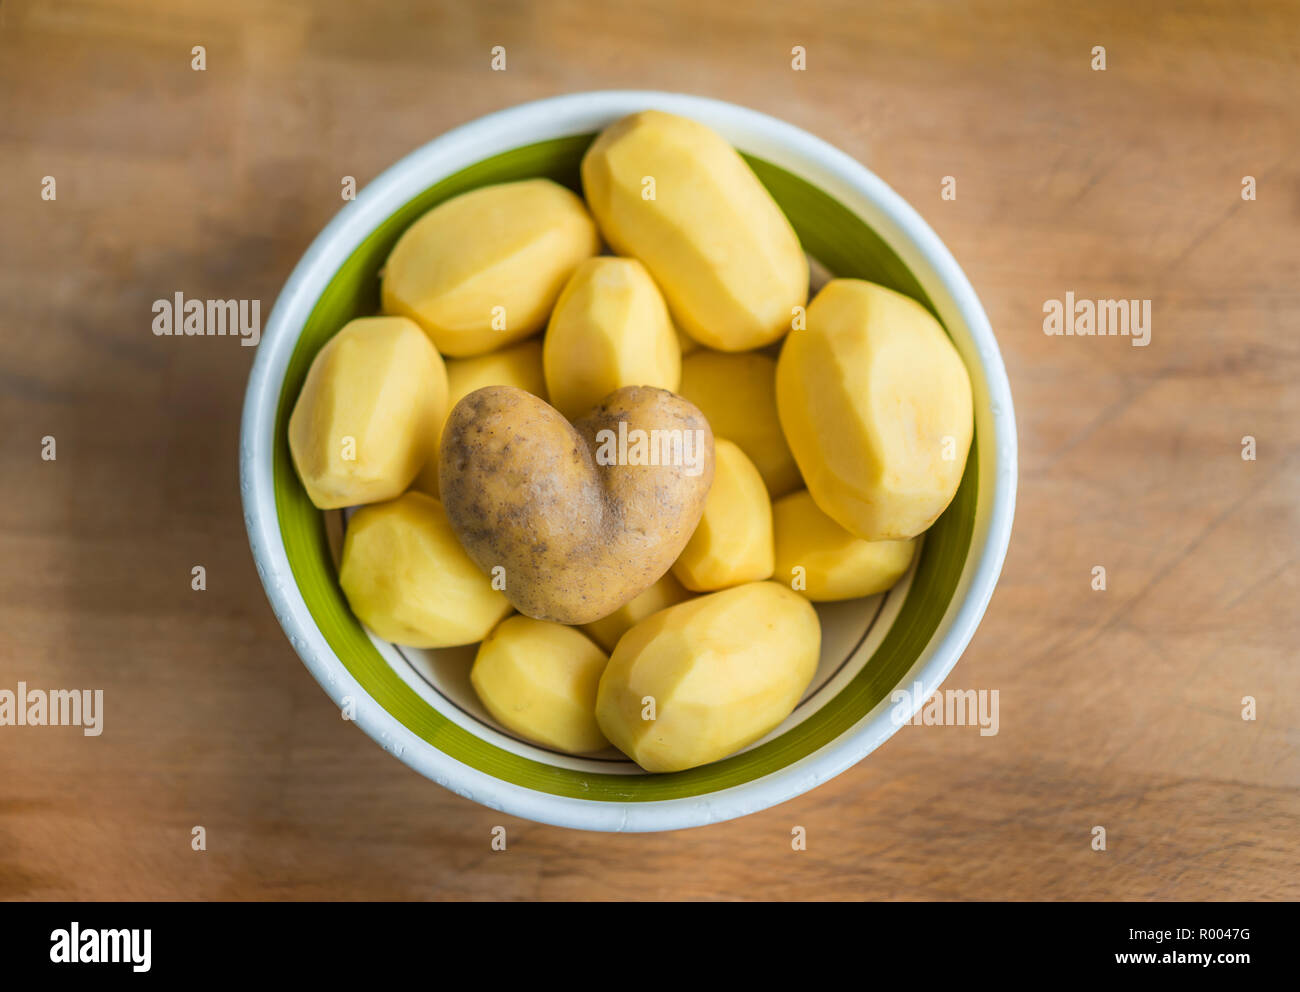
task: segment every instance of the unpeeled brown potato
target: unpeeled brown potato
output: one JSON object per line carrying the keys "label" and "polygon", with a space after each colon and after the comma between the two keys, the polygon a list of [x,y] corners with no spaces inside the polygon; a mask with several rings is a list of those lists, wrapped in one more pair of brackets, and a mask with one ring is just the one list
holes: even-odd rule
{"label": "unpeeled brown potato", "polygon": [[854,536],[821,511],[805,489],[776,500],[772,508],[775,542],[775,578],[815,602],[841,600],[875,595],[892,587],[909,568],[916,549],[916,539],[901,540],[865,541]]}
{"label": "unpeeled brown potato", "polygon": [[463,546],[482,569],[504,568],[505,593],[521,614],[576,626],[604,618],[656,582],[678,557],[699,520],[714,472],[713,436],[706,419],[692,404],[665,390],[636,386],[618,389],[588,416],[572,425],[556,410],[533,395],[512,387],[492,386],[474,392],[455,405],[442,437],[439,482],[449,518]]}
{"label": "unpeeled brown potato", "polygon": [[756,741],[781,723],[792,712],[816,671],[820,648],[820,624],[811,603],[773,581],[746,584],[700,597],[657,612],[628,631],[619,642],[600,681],[596,707],[598,725],[611,742],[649,772],[677,771],[716,761]]}
{"label": "unpeeled brown potato", "polygon": [[544,344],[544,371],[550,403],[570,420],[579,418],[619,387],[635,385],[652,386],[676,392],[681,374],[680,346],[662,296],[642,264],[634,259],[604,256],[587,260],[578,268],[560,295],[548,324]]}
{"label": "unpeeled brown potato", "polygon": [[690,540],[672,567],[672,572],[685,588],[696,592],[712,591],[772,577],[774,564],[772,506],[761,476],[753,464],[734,443],[719,437],[715,439],[715,473],[702,516]]}
{"label": "unpeeled brown potato", "polygon": [[[527,391],[546,400],[546,390],[543,368],[543,350],[541,340],[530,339],[508,347],[479,356],[449,360],[445,363],[448,391],[446,414],[466,395],[487,385],[510,385]],[[431,453],[413,483],[415,487],[434,496],[438,496],[438,453],[441,435],[446,419],[445,415],[437,422]]]}
{"label": "unpeeled brown potato", "polygon": [[379,636],[394,643],[423,648],[439,648],[473,643],[482,639],[510,610],[509,602],[462,549],[439,501],[414,491],[388,502],[362,507],[348,520],[339,574],[340,584],[355,615]]}
{"label": "unpeeled brown potato", "polygon": [[579,631],[563,625],[516,615],[505,620],[490,633],[478,650],[470,675],[475,691],[492,716],[509,729],[530,741],[565,752],[577,754],[601,750],[609,746],[595,719],[595,700],[600,677],[608,660],[606,654]]}
{"label": "unpeeled brown potato", "polygon": [[392,499],[405,490],[434,449],[434,432],[447,413],[447,377],[441,358],[417,326],[403,317],[381,317],[350,320],[318,353],[310,367],[289,421],[289,444],[293,463],[312,503],[323,510]]}
{"label": "unpeeled brown potato", "polygon": [[777,410],[775,381],[776,360],[762,353],[725,354],[701,349],[683,358],[679,394],[699,407],[708,419],[717,436],[728,438],[738,445],[760,472],[772,498],[777,498],[802,486],[798,468],[783,433]]}
{"label": "unpeeled brown potato", "polygon": [[651,109],[625,117],[604,130],[588,149],[581,170],[588,205],[608,243],[620,254],[641,260],[663,292],[675,319],[689,336],[705,346],[725,351],[742,351],[761,347],[785,335],[791,325],[794,307],[805,304],[809,280],[808,263],[791,224],[739,153],[713,130],[693,120]]}
{"label": "unpeeled brown potato", "polygon": [[532,179],[478,188],[449,199],[422,216],[401,235],[386,262],[381,289],[384,313],[404,315],[417,322],[444,356],[466,357],[492,351],[540,331],[562,288],[579,264],[599,251],[599,235],[579,196],[548,179]]}
{"label": "unpeeled brown potato", "polygon": [[812,498],[825,513],[860,539],[870,541],[907,539],[927,529],[950,503],[960,483],[973,437],[972,389],[967,368],[936,318],[918,302],[884,287],[858,279],[832,279],[808,306],[806,325],[788,335],[777,364],[776,393],[781,425]]}

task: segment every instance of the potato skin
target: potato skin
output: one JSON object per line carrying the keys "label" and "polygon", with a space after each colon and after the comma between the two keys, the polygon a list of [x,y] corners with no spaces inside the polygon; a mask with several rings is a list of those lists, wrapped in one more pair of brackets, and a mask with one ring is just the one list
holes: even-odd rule
{"label": "potato skin", "polygon": [[[916,552],[917,539],[868,542],[855,537],[820,510],[806,490],[800,490],[776,501],[772,508],[775,539],[775,579],[814,602],[834,601],[875,595],[892,587],[907,571]],[[795,583],[796,573],[802,581]]]}
{"label": "potato skin", "polygon": [[603,750],[609,745],[596,723],[594,709],[598,683],[608,660],[607,655],[576,628],[518,615],[507,618],[490,633],[478,650],[469,678],[481,702],[498,722],[530,741],[568,753],[579,754]]}
{"label": "potato skin", "polygon": [[482,639],[510,610],[509,603],[460,546],[440,502],[413,490],[394,500],[361,508],[351,517],[346,530],[339,575],[340,584],[354,614],[377,635],[394,643],[424,648],[439,648],[473,643]]}
{"label": "potato skin", "polygon": [[782,430],[777,408],[775,383],[777,364],[773,357],[760,353],[726,354],[709,350],[698,350],[683,359],[679,393],[700,408],[717,434],[736,443],[758,469],[773,500],[803,486],[799,470]]}
{"label": "potato skin", "polygon": [[548,400],[571,421],[585,414],[616,389],[631,385],[653,386],[676,392],[681,374],[680,346],[663,298],[643,265],[634,259],[601,256],[583,262],[566,285],[551,316],[544,340],[544,367]]}
{"label": "potato skin", "polygon": [[[598,232],[580,197],[548,179],[532,179],[478,188],[446,200],[415,221],[399,238],[386,263],[380,291],[384,313],[407,316],[420,325],[443,355],[461,357],[491,352],[540,330],[568,278],[583,260],[596,254],[600,247]],[[494,307],[504,308],[504,328],[494,327]]]}
{"label": "potato skin", "polygon": [[[665,390],[636,386],[617,390],[586,418],[571,426],[557,410],[527,392],[507,386],[492,386],[471,393],[453,408],[442,437],[439,480],[449,519],[466,551],[486,572],[499,565],[505,569],[506,595],[519,611],[533,618],[578,625],[604,618],[660,579],[685,546],[701,515],[714,472],[713,436],[706,419],[693,405]],[[623,430],[688,432],[699,453],[699,465],[598,464],[610,431],[615,438]]]}
{"label": "potato skin", "polygon": [[[820,649],[820,623],[810,602],[771,580],[747,584],[696,598],[657,612],[634,627],[621,638],[601,679],[596,704],[597,720],[607,739],[649,772],[681,771],[722,759],[767,734],[791,713],[816,672]],[[643,720],[646,696],[654,700],[655,720]]]}
{"label": "potato skin", "polygon": [[884,287],[858,279],[832,279],[808,306],[806,325],[788,335],[777,364],[776,395],[781,425],[816,506],[855,536],[868,541],[914,538],[930,526],[950,503],[960,483],[973,436],[973,400],[968,370],[938,321],[920,303]]}
{"label": "potato skin", "polygon": [[[702,345],[724,351],[742,351],[761,347],[780,338],[790,329],[794,308],[807,302],[809,265],[791,224],[739,153],[711,128],[687,118],[652,110],[626,116],[604,130],[584,155],[581,171],[587,202],[607,242],[619,253],[642,260],[662,291],[680,328]],[[655,181],[654,198],[646,196],[646,177]]]}
{"label": "potato skin", "polygon": [[696,592],[707,592],[773,577],[774,559],[772,506],[761,476],[753,464],[737,445],[719,436],[715,441],[715,474],[702,517],[694,533],[673,566],[672,573],[686,589]]}
{"label": "potato skin", "polygon": [[[294,466],[313,504],[324,510],[388,500],[402,494],[432,452],[435,426],[441,423],[447,410],[447,375],[441,358],[415,324],[401,316],[353,319],[334,335],[314,358],[289,420],[288,440]],[[349,437],[351,458],[343,447]]]}

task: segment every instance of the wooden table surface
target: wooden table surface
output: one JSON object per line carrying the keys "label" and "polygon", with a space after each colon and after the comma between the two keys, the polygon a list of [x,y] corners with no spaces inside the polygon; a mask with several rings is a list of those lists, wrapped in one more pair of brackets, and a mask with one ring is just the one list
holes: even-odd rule
{"label": "wooden table surface", "polygon": [[[1048,4],[674,2],[666,5],[475,3],[3,1],[0,24],[0,687],[103,688],[104,734],[89,738],[74,728],[0,727],[0,897],[15,899],[1240,899],[1300,898],[1300,503],[1300,147],[1300,14],[1292,2],[1194,4],[1186,14],[1123,0],[1063,14]],[[296,658],[269,609],[248,551],[239,502],[236,439],[251,350],[230,339],[154,337],[150,303],[173,296],[261,299],[263,318],[302,251],[340,206],[341,176],[364,183],[416,145],[486,112],[556,93],[612,87],[688,90],[759,108],[823,137],[868,165],[918,209],[962,263],[996,328],[1016,399],[1021,467],[1015,532],[1001,582],[977,635],[945,686],[1000,691],[1000,733],[907,726],[861,764],[799,799],[739,821],[664,835],[596,836],[515,820],[456,797],[418,776],[346,722]],[[1152,342],[1044,335],[1043,305],[1065,295],[1151,300]],[[507,71],[489,70],[492,46],[506,46]],[[507,826],[508,851],[490,850],[494,825]],[[191,590],[192,566],[207,568],[207,591]],[[807,828],[807,851],[791,850],[792,826]],[[806,47],[807,70],[791,70],[793,46]],[[191,850],[193,826],[206,828],[207,850]],[[1092,850],[1093,827],[1106,827],[1107,850]],[[206,48],[206,71],[191,69],[194,45]],[[943,176],[956,178],[956,200],[941,198]],[[1096,565],[1107,569],[1106,591],[1091,589]],[[41,198],[43,177],[56,177],[56,199]],[[56,438],[56,459],[41,458],[43,437]]]}

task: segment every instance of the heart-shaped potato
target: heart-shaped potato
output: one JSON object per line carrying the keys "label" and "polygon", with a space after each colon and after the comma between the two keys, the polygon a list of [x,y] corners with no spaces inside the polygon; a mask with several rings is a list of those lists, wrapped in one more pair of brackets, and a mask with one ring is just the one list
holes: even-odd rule
{"label": "heart-shaped potato", "polygon": [[693,404],[666,390],[642,386],[621,387],[572,426],[557,410],[529,392],[510,386],[488,386],[465,396],[449,414],[441,441],[439,483],[447,515],[464,548],[523,615],[568,624],[585,624],[605,617],[660,580],[680,554],[700,520],[714,473],[714,440],[708,421]]}

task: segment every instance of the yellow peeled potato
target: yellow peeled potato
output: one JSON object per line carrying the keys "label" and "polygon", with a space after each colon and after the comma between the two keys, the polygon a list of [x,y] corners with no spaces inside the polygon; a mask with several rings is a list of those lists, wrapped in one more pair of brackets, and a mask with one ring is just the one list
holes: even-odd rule
{"label": "yellow peeled potato", "polygon": [[479,642],[511,609],[509,602],[463,550],[439,501],[421,493],[409,492],[395,500],[360,508],[348,521],[339,574],[340,584],[355,615],[381,638],[411,647],[438,648]]}
{"label": "yellow peeled potato", "polygon": [[768,492],[758,471],[736,444],[722,438],[715,438],[715,467],[714,480],[707,497],[703,514],[692,536],[672,567],[673,574],[687,589],[697,592],[712,591],[769,578],[773,575],[774,561],[772,509]]}
{"label": "yellow peeled potato", "polygon": [[451,198],[424,214],[401,235],[386,262],[381,289],[383,312],[407,316],[418,323],[443,355],[462,357],[487,353],[540,331],[563,287],[579,264],[599,251],[599,235],[581,200],[571,191],[545,178],[486,186]]}
{"label": "yellow peeled potato", "polygon": [[289,445],[293,463],[312,503],[323,510],[391,499],[404,491],[434,450],[434,433],[447,414],[447,379],[443,361],[416,324],[399,316],[350,320],[319,352],[311,365],[289,420]]}
{"label": "yellow peeled potato", "polygon": [[704,346],[725,351],[742,351],[761,347],[782,337],[791,327],[793,308],[806,303],[810,267],[792,226],[742,157],[719,134],[694,120],[654,110],[626,116],[603,131],[585,154],[581,170],[586,199],[605,239],[617,253],[641,260],[661,289],[680,328]]}
{"label": "yellow peeled potato", "polygon": [[595,702],[598,683],[608,660],[607,655],[579,631],[564,625],[517,615],[505,620],[482,642],[471,671],[471,682],[482,703],[498,722],[530,741],[564,752],[577,754],[601,750],[609,746],[595,719]]}
{"label": "yellow peeled potato", "polygon": [[469,358],[450,359],[446,363],[449,390],[448,409],[469,393],[488,385],[511,385],[525,390],[545,399],[546,395],[543,367],[542,341],[535,338],[483,355]]}
{"label": "yellow peeled potato", "polygon": [[[469,358],[451,359],[446,362],[448,392],[446,414],[465,396],[482,387],[493,385],[509,385],[525,390],[545,400],[546,392],[543,370],[542,345],[540,339],[530,339],[494,352]],[[445,423],[445,415],[436,426],[432,451],[412,485],[433,496],[438,496],[438,455],[442,430]]]}
{"label": "yellow peeled potato", "polygon": [[777,409],[775,384],[776,362],[774,358],[758,353],[728,354],[701,349],[683,358],[679,394],[693,403],[704,413],[716,435],[730,439],[743,450],[760,472],[772,498],[777,498],[802,486],[798,468],[782,431]]}
{"label": "yellow peeled potato", "polygon": [[599,620],[583,625],[581,629],[607,651],[612,651],[624,633],[640,621],[664,608],[689,599],[691,595],[669,571],[653,585],[607,616]]}
{"label": "yellow peeled potato", "polygon": [[672,772],[713,762],[742,749],[774,729],[792,712],[816,671],[820,648],[820,624],[811,603],[776,582],[756,582],[699,597],[657,612],[628,631],[618,643],[601,679],[596,704],[597,720],[607,739],[649,772]]}
{"label": "yellow peeled potato", "polygon": [[634,259],[601,256],[582,262],[562,291],[550,319],[544,341],[544,366],[546,385],[551,404],[571,421],[580,418],[616,389],[626,386],[652,386],[675,392],[680,384],[681,349],[662,296],[642,264]]}
{"label": "yellow peeled potato", "polygon": [[961,358],[936,318],[918,302],[884,287],[858,279],[832,279],[808,306],[806,325],[792,332],[783,346],[777,369],[777,400],[781,424],[812,498],[826,514],[859,538],[870,541],[907,539],[926,530],[950,503],[960,483],[973,436],[973,405],[970,378]]}
{"label": "yellow peeled potato", "polygon": [[674,322],[674,330],[679,346],[680,353],[683,357],[692,353],[700,349],[701,345],[684,332]]}
{"label": "yellow peeled potato", "polygon": [[772,508],[775,543],[775,578],[815,602],[843,600],[874,595],[892,587],[910,567],[916,546],[916,539],[867,542],[855,537],[820,510],[805,489],[776,500]]}

